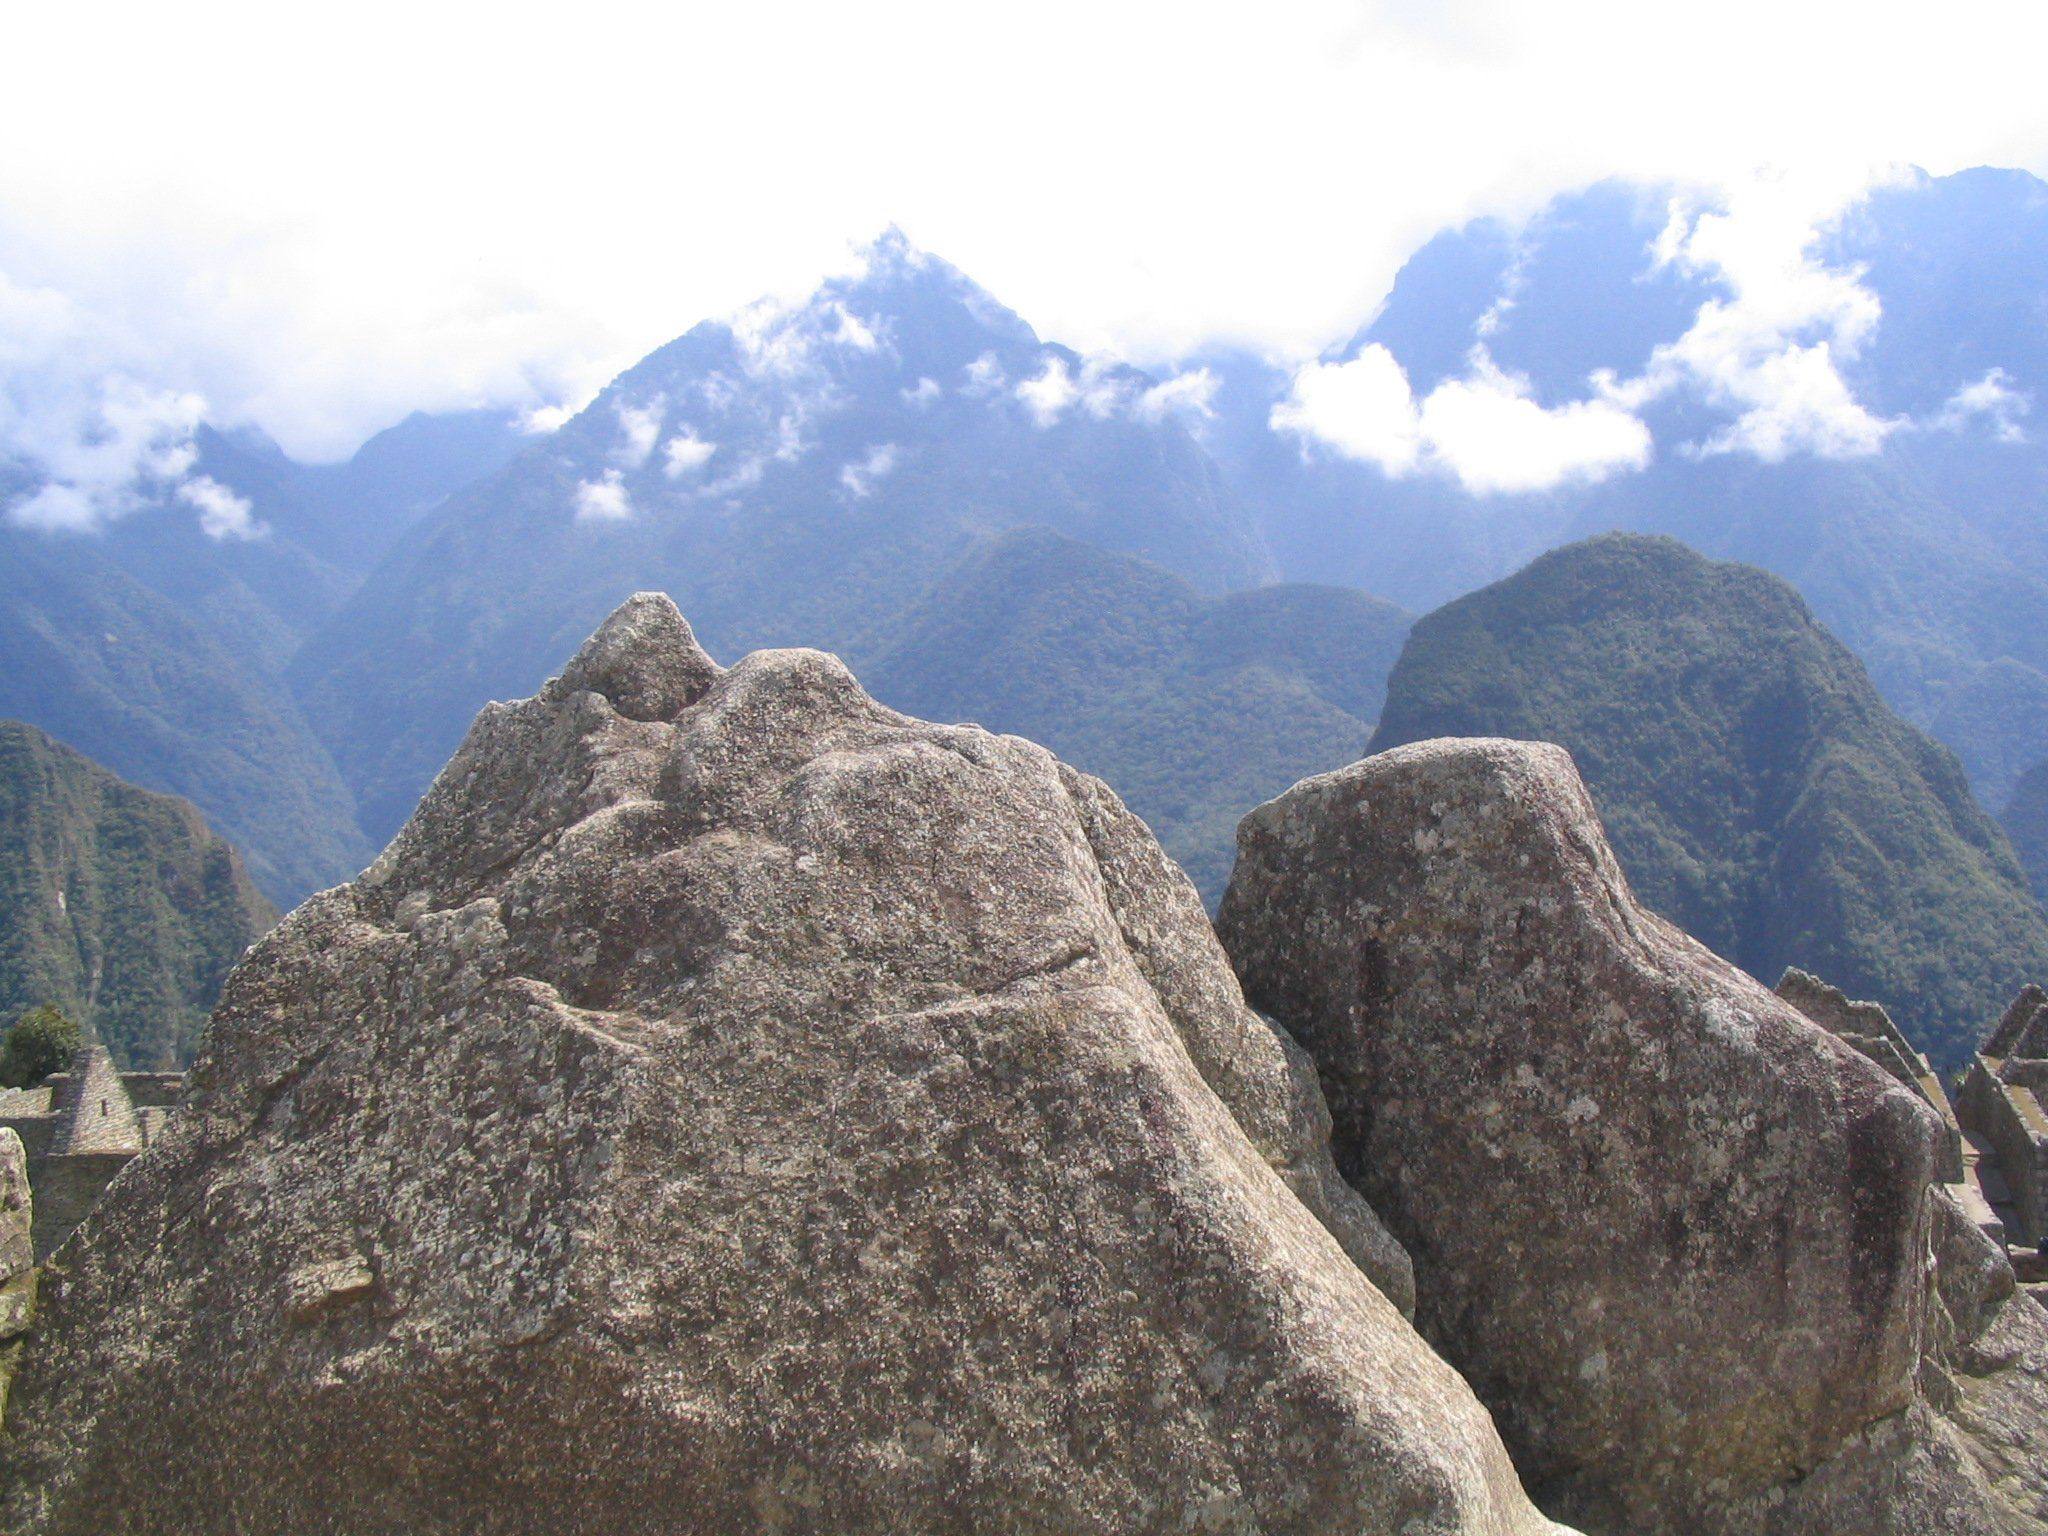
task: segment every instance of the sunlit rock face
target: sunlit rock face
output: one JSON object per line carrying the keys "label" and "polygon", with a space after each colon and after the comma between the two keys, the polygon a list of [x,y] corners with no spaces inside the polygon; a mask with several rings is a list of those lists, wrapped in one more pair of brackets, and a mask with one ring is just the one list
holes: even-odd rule
{"label": "sunlit rock face", "polygon": [[1329,1160],[1329,1119],[1305,1056],[1247,1008],[1191,886],[1109,791],[1025,741],[918,722],[876,706],[832,657],[763,651],[721,672],[664,598],[623,607],[536,699],[487,708],[406,829],[364,877],[295,911],[231,977],[173,1131],[133,1164],[57,1260],[0,1468],[6,1529],[40,1536],[307,1533],[1040,1532],[1543,1533],[1484,1408],[1408,1324],[1409,1261]]}
{"label": "sunlit rock face", "polygon": [[[2040,1531],[2048,1420],[2042,1409],[2042,1313],[2005,1308],[1989,1268],[1932,1193],[1940,1128],[1931,1110],[1880,1068],[1634,901],[1569,756],[1554,746],[1497,740],[1435,740],[1391,750],[1303,784],[1248,817],[1218,927],[1251,1002],[1288,1028],[1315,1057],[1331,1100],[1338,1165],[1409,1249],[1415,1264],[1418,1324],[1491,1408],[1538,1504],[1599,1533]],[[1923,1365],[1967,1405],[1945,1419],[1922,1387]],[[1930,1251],[1953,1255],[1937,1296]]]}

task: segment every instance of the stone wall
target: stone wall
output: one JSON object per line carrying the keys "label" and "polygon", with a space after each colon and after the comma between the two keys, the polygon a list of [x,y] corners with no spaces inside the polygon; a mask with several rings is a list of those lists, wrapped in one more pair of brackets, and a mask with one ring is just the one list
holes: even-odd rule
{"label": "stone wall", "polygon": [[[2012,1235],[2030,1246],[2039,1247],[2048,1231],[2048,1129],[2033,1121],[2017,1098],[2015,1089],[2003,1081],[1981,1055],[1970,1067],[1958,1098],[1958,1114],[1963,1124],[1991,1145],[2010,1193],[2020,1231]],[[2031,1090],[2023,1087],[2016,1091],[2032,1096]]]}
{"label": "stone wall", "polygon": [[1844,992],[1812,974],[1794,967],[1786,969],[1774,991],[1801,1013],[1865,1055],[1931,1108],[1941,1118],[1940,1177],[1944,1183],[1959,1184],[1968,1178],[1960,1124],[1938,1075],[1925,1055],[1917,1051],[1880,1003],[1848,998]]}
{"label": "stone wall", "polygon": [[2013,1059],[2002,1062],[1999,1075],[2009,1087],[2025,1087],[2033,1091],[2037,1097],[2048,1088],[2048,1060],[2038,1059]]}
{"label": "stone wall", "polygon": [[185,1073],[181,1072],[122,1072],[119,1079],[136,1109],[154,1108],[172,1108],[176,1106],[183,1091]]}
{"label": "stone wall", "polygon": [[46,1113],[13,1117],[0,1117],[0,1129],[12,1131],[22,1142],[26,1157],[33,1163],[47,1152],[54,1124],[54,1117]]}
{"label": "stone wall", "polygon": [[34,1249],[38,1260],[48,1255],[79,1222],[124,1163],[161,1134],[182,1094],[185,1074],[168,1072],[117,1072],[105,1049],[94,1044],[79,1051],[66,1071],[53,1074],[36,1088],[0,1092],[0,1127],[15,1131],[24,1147],[39,1211]]}

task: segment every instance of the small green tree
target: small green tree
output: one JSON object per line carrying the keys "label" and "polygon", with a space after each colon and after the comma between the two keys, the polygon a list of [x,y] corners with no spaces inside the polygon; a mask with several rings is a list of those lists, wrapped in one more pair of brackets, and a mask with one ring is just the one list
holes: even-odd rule
{"label": "small green tree", "polygon": [[44,1004],[25,1010],[10,1028],[0,1049],[0,1087],[29,1087],[65,1067],[82,1042],[82,1028],[55,1006]]}

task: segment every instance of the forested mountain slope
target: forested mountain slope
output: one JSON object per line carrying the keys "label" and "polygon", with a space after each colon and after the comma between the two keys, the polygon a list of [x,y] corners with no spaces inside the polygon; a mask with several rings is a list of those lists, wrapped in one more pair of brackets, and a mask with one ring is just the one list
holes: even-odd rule
{"label": "forested mountain slope", "polygon": [[253,885],[234,850],[183,800],[138,789],[30,725],[0,720],[0,1018],[10,1020],[26,1008],[52,1003],[93,1029],[124,1065],[147,1071],[184,1065],[228,970],[277,917],[277,911]]}
{"label": "forested mountain slope", "polygon": [[1857,660],[1817,622],[1788,585],[1756,569],[1708,561],[1672,540],[1611,534],[1547,554],[1513,577],[1453,602],[1418,621],[1394,670],[1373,750],[1436,736],[1497,736],[1558,742],[1574,754],[1637,894],[1704,942],[1766,982],[1794,963],[1860,996],[1882,1000],[1929,1053],[1954,1066],[2020,983],[2048,971],[2048,918],[2032,895],[2004,835],[1976,803],[1952,754],[1890,711]]}
{"label": "forested mountain slope", "polygon": [[1042,742],[1071,762],[1108,780],[1189,872],[1212,905],[1228,879],[1238,818],[1300,778],[1355,759],[1379,712],[1384,679],[1411,619],[1402,609],[1356,591],[1308,585],[1283,585],[1212,597],[1160,568],[1034,529],[1006,535],[970,558],[856,664],[878,698],[909,713],[941,720],[965,719]]}

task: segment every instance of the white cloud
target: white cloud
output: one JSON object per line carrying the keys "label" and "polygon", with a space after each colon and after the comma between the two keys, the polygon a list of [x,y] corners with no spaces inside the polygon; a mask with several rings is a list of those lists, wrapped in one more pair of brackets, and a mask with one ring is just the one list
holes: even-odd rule
{"label": "white cloud", "polygon": [[[1077,373],[1059,354],[1048,354],[1039,372],[1013,388],[1012,395],[1025,405],[1037,427],[1051,427],[1071,409],[1079,408],[1098,421],[1126,414],[1154,424],[1172,413],[1197,420],[1213,415],[1212,401],[1219,382],[1206,367],[1178,374],[1161,383],[1140,388],[1144,376],[1112,357],[1096,356],[1083,359]],[[990,358],[980,360],[970,372],[989,364],[982,376],[992,381],[1001,382]],[[973,378],[966,393],[976,393]]]}
{"label": "white cloud", "polygon": [[1081,387],[1076,384],[1064,359],[1055,355],[1047,357],[1041,373],[1015,387],[1013,395],[1024,404],[1039,428],[1050,428],[1081,396]]}
{"label": "white cloud", "polygon": [[971,398],[979,398],[1001,391],[1008,383],[1001,364],[993,352],[982,354],[966,365],[963,371],[966,377],[961,392]]}
{"label": "white cloud", "polygon": [[809,445],[803,437],[804,413],[800,410],[784,413],[779,419],[776,430],[776,444],[773,450],[773,456],[776,460],[792,464],[808,451]]}
{"label": "white cloud", "polygon": [[1376,343],[1363,348],[1355,357],[1341,362],[1308,364],[1294,376],[1288,397],[1273,406],[1271,427],[1327,446],[1348,457],[1375,464],[1393,477],[1413,472],[1422,456],[1420,415],[1404,370],[1385,346]]}
{"label": "white cloud", "polygon": [[1704,211],[1679,203],[1655,246],[1655,259],[1725,283],[1731,295],[1708,300],[1683,336],[1654,350],[1641,376],[1623,381],[1605,375],[1595,381],[1602,398],[1631,412],[1680,391],[1735,414],[1732,422],[1689,450],[1705,454],[1743,452],[1774,463],[1801,451],[1832,459],[1874,454],[1900,422],[1876,417],[1856,399],[1837,365],[1854,359],[1881,322],[1880,303],[1857,272],[1828,267],[1813,255],[1823,225],[1814,212],[1821,195],[1792,177],[1756,176],[1732,190],[1720,207]]}
{"label": "white cloud", "polygon": [[[1725,423],[1678,450],[1697,456],[1742,453],[1773,463],[1801,453],[1844,459],[1876,452],[1901,422],[1876,416],[1856,398],[1839,365],[1855,359],[1881,323],[1881,306],[1858,272],[1828,266],[1814,255],[1820,235],[1841,201],[1840,186],[1759,174],[1726,189],[1707,204],[1679,200],[1649,254],[1656,265],[1675,265],[1727,290],[1702,304],[1684,334],[1655,348],[1634,377],[1597,372],[1586,398],[1547,408],[1535,399],[1526,381],[1497,369],[1481,342],[1464,377],[1444,381],[1418,402],[1396,358],[1377,345],[1346,361],[1303,368],[1272,415],[1272,425],[1399,475],[1425,468],[1448,472],[1475,493],[1529,491],[1646,466],[1654,451],[1642,411],[1681,394],[1725,413]],[[1483,338],[1513,306],[1520,277],[1512,270],[1501,296],[1479,325]]]}
{"label": "white cloud", "polygon": [[1599,481],[1618,471],[1644,468],[1652,456],[1651,433],[1639,418],[1606,400],[1588,399],[1547,408],[1532,398],[1526,380],[1502,372],[1481,355],[1469,375],[1441,383],[1423,400],[1419,415],[1420,436],[1433,459],[1452,472],[1466,489],[1481,494],[1539,491],[1567,483]]}
{"label": "white cloud", "polygon": [[1084,360],[1078,386],[1080,403],[1090,415],[1099,420],[1106,420],[1122,410],[1133,386],[1128,369],[1113,358],[1098,356]]}
{"label": "white cloud", "polygon": [[552,434],[577,414],[576,408],[567,404],[538,405],[521,413],[517,423],[520,431],[528,435],[539,436]]}
{"label": "white cloud", "polygon": [[19,526],[45,532],[91,532],[101,524],[103,513],[88,495],[72,486],[52,482],[9,505],[8,518]]}
{"label": "white cloud", "polygon": [[715,443],[698,438],[691,429],[685,428],[665,444],[663,470],[668,479],[676,479],[697,472],[711,459],[718,447]]}
{"label": "white cloud", "polygon": [[708,499],[714,499],[756,486],[764,479],[768,460],[759,455],[750,455],[739,463],[732,471],[703,486],[698,494]]}
{"label": "white cloud", "polygon": [[615,402],[615,411],[621,427],[622,439],[612,456],[626,469],[638,469],[646,463],[660,438],[665,418],[666,400],[658,394],[654,399],[639,405],[631,405],[622,400]]}
{"label": "white cloud", "polygon": [[835,302],[830,306],[835,315],[837,323],[829,338],[834,344],[862,352],[876,352],[880,345],[875,332],[869,324],[847,310],[843,304]]}
{"label": "white cloud", "polygon": [[254,519],[251,501],[208,476],[198,475],[182,483],[177,490],[178,497],[199,511],[200,528],[210,538],[217,540],[251,540],[267,536],[268,526]]}
{"label": "white cloud", "polygon": [[[333,457],[413,408],[576,401],[702,316],[727,313],[757,293],[799,294],[846,257],[844,243],[894,220],[1081,352],[1158,363],[1221,336],[1288,358],[1310,357],[1370,313],[1402,259],[1434,231],[1478,213],[1524,214],[1555,192],[1609,175],[1721,185],[1765,163],[1823,167],[1852,182],[1875,164],[1920,163],[1936,173],[1985,162],[2048,168],[2048,116],[2037,107],[2048,11],[2034,0],[1995,0],[1943,10],[1730,0],[1702,27],[1697,9],[1618,0],[1400,0],[1392,7],[1305,0],[1245,24],[1227,8],[1053,0],[1028,8],[954,8],[941,26],[908,0],[851,8],[789,1],[662,10],[596,0],[569,27],[496,29],[483,42],[454,9],[366,0],[340,33],[323,10],[204,0],[198,6],[15,7],[11,54],[59,66],[14,72],[0,101],[0,269],[96,317],[109,343],[99,363],[149,391],[203,397],[222,424],[260,423],[294,453]],[[994,112],[1055,78],[1087,112]],[[680,94],[671,77],[678,56],[721,61]],[[546,133],[533,132],[533,81],[550,82]],[[678,168],[677,144],[720,144]],[[1189,100],[1230,100],[1230,113],[1189,112]]]}
{"label": "white cloud", "polygon": [[929,377],[920,377],[915,386],[903,388],[899,393],[902,399],[907,403],[921,408],[929,405],[941,397],[943,390],[936,380]]}
{"label": "white cloud", "polygon": [[1203,367],[1175,375],[1143,392],[1138,399],[1135,411],[1141,419],[1155,423],[1170,415],[1206,419],[1214,416],[1213,401],[1220,383],[1210,369]]}
{"label": "white cloud", "polygon": [[1773,464],[1801,452],[1837,459],[1865,456],[1881,450],[1885,437],[1901,423],[1875,417],[1858,402],[1838,371],[1828,342],[1807,346],[1794,345],[1750,359],[1728,356],[1710,359],[1722,371],[1708,375],[1712,398],[1739,403],[1743,408],[1735,421],[1712,435],[1694,450],[1704,455],[1743,452]]}
{"label": "white cloud", "polygon": [[2009,374],[2003,368],[1991,368],[1982,378],[1957,390],[1944,405],[1931,424],[1935,429],[1961,432],[1981,420],[1997,441],[2013,443],[2026,441],[2026,434],[2018,419],[2031,411],[2032,399],[2028,393],[2014,388]]}
{"label": "white cloud", "polygon": [[741,387],[723,371],[714,371],[701,379],[695,387],[705,407],[714,412],[721,412],[741,397]]}
{"label": "white cloud", "polygon": [[1313,364],[1297,373],[1288,396],[1273,408],[1271,426],[1377,466],[1394,478],[1428,470],[1448,474],[1474,494],[1532,492],[1568,483],[1597,481],[1620,470],[1642,468],[1653,454],[1649,429],[1628,411],[1604,399],[1589,399],[1547,408],[1532,398],[1527,381],[1498,369],[1482,349],[1476,349],[1467,375],[1443,382],[1418,403],[1401,366],[1384,347],[1374,343],[1348,361]]}
{"label": "white cloud", "polygon": [[813,367],[812,350],[817,336],[804,322],[805,312],[772,298],[763,298],[741,308],[728,321],[739,350],[741,365],[750,378],[793,377]]}
{"label": "white cloud", "polygon": [[[204,406],[196,395],[164,392],[117,371],[99,372],[89,332],[36,337],[0,331],[0,460],[14,462],[39,482],[35,490],[5,508],[11,522],[48,531],[88,532],[137,508],[152,490],[172,487],[190,470],[196,455],[191,439]],[[7,284],[0,276],[0,326],[7,324]]]}
{"label": "white cloud", "polygon": [[898,449],[894,444],[886,443],[870,447],[861,460],[843,465],[839,477],[840,486],[850,495],[857,498],[871,494],[874,482],[890,474],[897,467]]}
{"label": "white cloud", "polygon": [[755,301],[738,311],[729,322],[740,351],[743,366],[751,377],[817,381],[823,378],[826,349],[836,348],[861,353],[876,353],[882,345],[873,327],[849,311],[840,300],[815,298],[791,305],[773,297]]}
{"label": "white cloud", "polygon": [[599,481],[580,481],[575,494],[575,516],[578,521],[616,522],[630,519],[634,514],[634,507],[618,470],[607,470]]}

